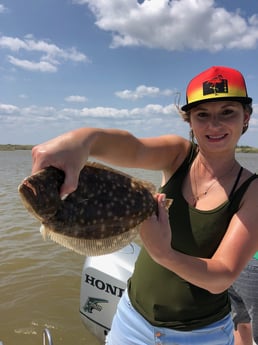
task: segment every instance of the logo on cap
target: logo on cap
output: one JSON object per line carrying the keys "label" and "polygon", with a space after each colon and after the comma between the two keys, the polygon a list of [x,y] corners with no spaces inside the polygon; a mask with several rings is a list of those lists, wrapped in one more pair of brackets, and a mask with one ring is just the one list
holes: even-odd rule
{"label": "logo on cap", "polygon": [[226,78],[225,80],[221,74],[220,74],[215,77],[211,79],[204,82],[203,85],[203,95],[215,94],[222,93],[228,93],[228,82]]}

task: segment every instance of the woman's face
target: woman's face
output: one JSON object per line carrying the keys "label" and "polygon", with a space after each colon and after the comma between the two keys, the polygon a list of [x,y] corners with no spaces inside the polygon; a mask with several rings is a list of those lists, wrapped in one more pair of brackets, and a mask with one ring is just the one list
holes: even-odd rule
{"label": "woman's face", "polygon": [[234,149],[241,135],[245,123],[248,123],[250,116],[247,112],[245,112],[241,103],[234,101],[217,101],[213,102],[208,102],[200,104],[192,109],[190,113],[190,125],[193,131],[195,137],[200,147],[214,150],[230,148]]}

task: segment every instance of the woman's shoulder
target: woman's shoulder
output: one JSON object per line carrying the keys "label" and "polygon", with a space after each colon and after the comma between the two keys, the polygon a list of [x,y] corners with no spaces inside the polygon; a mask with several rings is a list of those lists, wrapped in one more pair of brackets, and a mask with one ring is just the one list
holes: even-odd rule
{"label": "woman's shoulder", "polygon": [[250,209],[256,209],[257,211],[258,203],[258,174],[255,174],[251,172],[247,169],[243,169],[243,173],[239,184],[238,192],[242,191],[243,195],[241,206],[244,206]]}
{"label": "woman's shoulder", "polygon": [[171,152],[172,153],[167,156],[167,165],[163,170],[164,180],[163,182],[168,180],[182,165],[185,161],[189,161],[191,158],[195,153],[196,149],[196,145],[192,143],[188,140],[182,137],[176,135],[172,135],[168,138],[167,138],[171,145]]}

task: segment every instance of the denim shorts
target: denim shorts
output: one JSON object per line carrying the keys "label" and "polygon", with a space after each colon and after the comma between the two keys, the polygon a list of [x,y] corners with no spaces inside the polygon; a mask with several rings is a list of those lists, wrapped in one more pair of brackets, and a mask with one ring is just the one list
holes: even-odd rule
{"label": "denim shorts", "polygon": [[230,314],[221,320],[210,325],[193,331],[178,331],[167,328],[153,326],[140,315],[132,306],[126,291],[125,291],[118,305],[117,312],[113,320],[111,329],[106,340],[106,345],[234,345],[233,332],[233,322]]}
{"label": "denim shorts", "polygon": [[236,329],[239,323],[247,323],[252,322],[253,336],[256,343],[258,343],[258,283],[258,259],[251,259],[250,261],[240,274],[236,281],[232,285],[229,290],[229,294],[231,299],[232,313],[234,324]]}

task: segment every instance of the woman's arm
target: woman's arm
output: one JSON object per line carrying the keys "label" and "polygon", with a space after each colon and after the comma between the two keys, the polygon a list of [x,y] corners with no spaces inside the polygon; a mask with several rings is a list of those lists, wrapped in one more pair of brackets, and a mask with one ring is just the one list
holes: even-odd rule
{"label": "woman's arm", "polygon": [[63,170],[66,176],[65,181],[61,189],[61,195],[68,194],[75,190],[77,187],[79,173],[89,156],[96,158],[108,163],[125,167],[133,167],[156,170],[161,170],[168,174],[172,174],[183,161],[190,146],[189,141],[178,136],[172,135],[168,135],[150,138],[137,138],[127,131],[112,129],[86,128],[82,128],[64,134],[45,143],[35,146],[32,151],[33,162],[32,173],[51,165]]}
{"label": "woman's arm", "polygon": [[254,180],[245,194],[242,204],[239,210],[233,217],[226,233],[222,241],[217,250],[211,259],[200,258],[187,255],[179,252],[171,248],[171,240],[173,244],[173,226],[172,232],[169,224],[168,215],[163,202],[164,195],[158,195],[159,207],[159,217],[154,215],[143,223],[140,233],[143,243],[153,260],[168,269],[174,272],[182,278],[199,287],[207,290],[215,294],[220,293],[227,289],[234,281],[251,258],[258,248],[258,233],[257,229],[258,219],[258,181]]}

